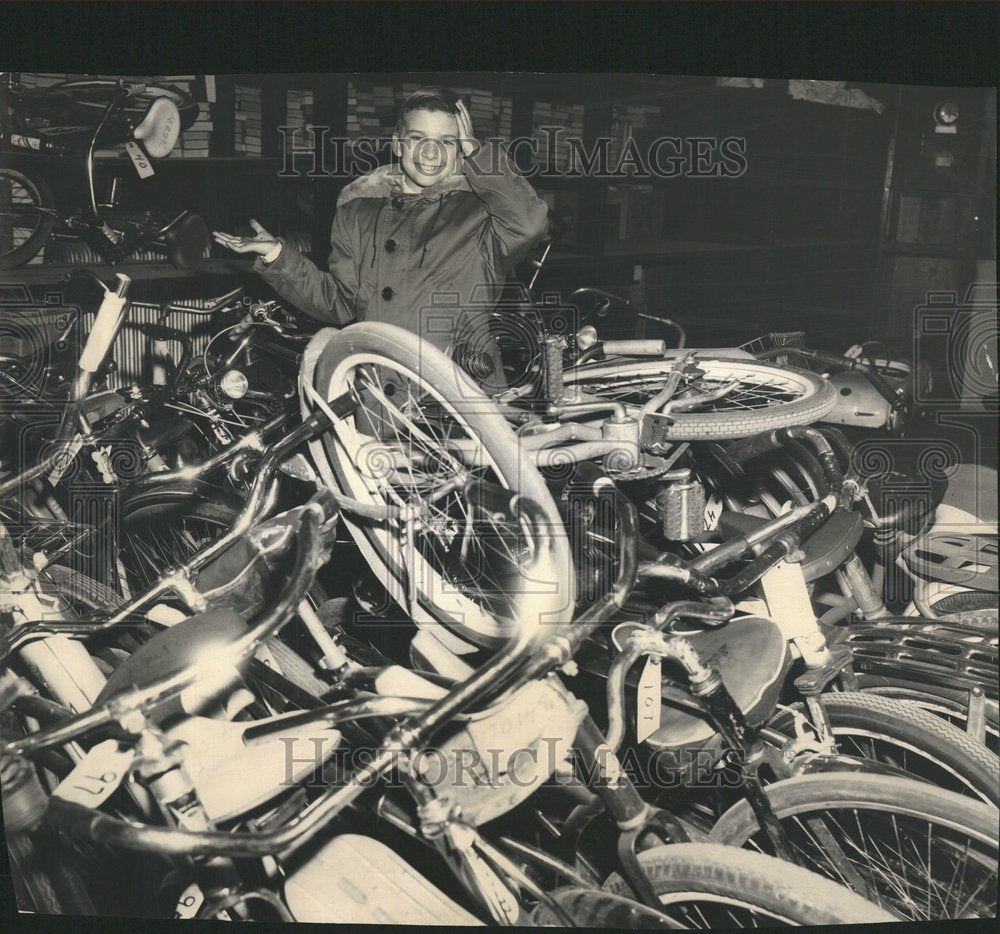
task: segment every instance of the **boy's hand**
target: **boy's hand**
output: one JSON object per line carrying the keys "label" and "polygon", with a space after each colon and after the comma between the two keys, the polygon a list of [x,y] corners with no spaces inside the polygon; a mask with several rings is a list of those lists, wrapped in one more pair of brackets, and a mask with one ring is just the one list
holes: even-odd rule
{"label": "boy's hand", "polygon": [[238,253],[255,253],[263,256],[269,253],[278,245],[279,241],[254,219],[250,219],[250,224],[255,232],[255,237],[239,237],[213,230],[213,237],[216,242]]}
{"label": "boy's hand", "polygon": [[474,135],[471,118],[467,108],[460,98],[456,103],[456,116],[458,127],[459,139],[464,156],[469,157],[480,147]]}

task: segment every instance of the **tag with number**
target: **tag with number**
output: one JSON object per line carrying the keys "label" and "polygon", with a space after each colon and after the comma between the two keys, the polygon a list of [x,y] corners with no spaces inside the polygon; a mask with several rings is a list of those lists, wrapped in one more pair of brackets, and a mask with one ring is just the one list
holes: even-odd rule
{"label": "tag with number", "polygon": [[660,716],[662,700],[661,687],[661,668],[659,658],[649,657],[641,674],[637,689],[636,735],[639,742],[643,741],[660,728]]}
{"label": "tag with number", "polygon": [[130,141],[125,143],[125,148],[140,178],[144,179],[153,176],[155,172],[148,158],[136,141]]}
{"label": "tag with number", "polygon": [[53,485],[59,484],[58,483],[79,452],[83,445],[83,439],[81,435],[77,434],[63,451],[59,454],[59,459],[48,478],[48,482]]}
{"label": "tag with number", "polygon": [[175,910],[174,918],[187,920],[195,918],[205,901],[205,896],[199,885],[193,882],[179,896]]}
{"label": "tag with number", "polygon": [[122,783],[134,758],[134,750],[129,747],[121,749],[117,740],[111,739],[98,744],[91,749],[54,791],[55,795],[73,803],[95,808],[103,804]]}

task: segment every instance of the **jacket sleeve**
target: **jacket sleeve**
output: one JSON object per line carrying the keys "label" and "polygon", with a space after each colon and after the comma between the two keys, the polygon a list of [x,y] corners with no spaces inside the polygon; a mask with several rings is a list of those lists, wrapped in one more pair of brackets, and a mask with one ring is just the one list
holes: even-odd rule
{"label": "jacket sleeve", "polygon": [[328,262],[330,272],[322,272],[315,264],[282,238],[282,249],[273,263],[267,264],[259,257],[253,267],[277,293],[291,304],[313,318],[336,325],[345,325],[354,319],[356,298],[359,286],[358,267],[347,209],[339,209],[334,216],[331,232],[331,250]]}
{"label": "jacket sleeve", "polygon": [[546,202],[539,197],[527,180],[517,173],[505,148],[496,142],[489,146],[483,146],[464,160],[463,171],[472,190],[483,203],[491,218],[492,250],[495,263],[502,272],[508,272],[523,259],[530,250],[544,240],[548,232],[548,208]]}

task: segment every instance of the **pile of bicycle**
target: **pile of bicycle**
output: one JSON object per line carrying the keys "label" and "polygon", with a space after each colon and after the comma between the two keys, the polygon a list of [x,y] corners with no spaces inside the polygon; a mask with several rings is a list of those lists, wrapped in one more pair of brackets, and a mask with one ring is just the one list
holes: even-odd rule
{"label": "pile of bicycle", "polygon": [[[941,465],[877,456],[893,447],[851,437],[849,403],[866,391],[883,413],[882,435],[906,417],[914,374],[869,346],[842,357],[810,350],[794,335],[773,335],[740,348],[690,349],[680,340],[603,341],[590,319],[555,325],[542,306],[510,309],[498,350],[465,345],[451,356],[392,326],[369,322],[312,333],[278,304],[231,292],[205,310],[215,336],[199,354],[166,305],[156,325],[130,322],[127,278],[119,276],[74,352],[73,321],[35,322],[33,341],[8,339],[0,382],[3,446],[0,480],[0,782],[17,904],[26,912],[358,923],[718,927],[994,917],[998,866],[997,517],[963,511]],[[174,351],[157,381],[113,387],[113,346],[127,327]],[[576,303],[607,309],[606,293],[582,289]]]}

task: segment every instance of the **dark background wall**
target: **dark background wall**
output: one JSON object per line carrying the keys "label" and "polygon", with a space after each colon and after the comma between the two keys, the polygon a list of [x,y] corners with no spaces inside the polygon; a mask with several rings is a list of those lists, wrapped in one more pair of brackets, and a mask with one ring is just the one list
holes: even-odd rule
{"label": "dark background wall", "polygon": [[[865,85],[857,89],[883,104],[883,111],[793,99],[787,81],[756,81],[757,86],[731,87],[714,78],[470,73],[438,75],[218,75],[211,95],[204,76],[157,76],[184,86],[202,100],[202,117],[185,142],[134,195],[152,206],[198,209],[215,229],[242,230],[253,216],[275,232],[299,236],[322,264],[337,193],[349,179],[342,174],[288,177],[279,125],[328,125],[332,137],[390,133],[397,103],[421,81],[438,81],[460,90],[470,103],[479,135],[533,136],[541,142],[537,156],[522,159],[522,168],[543,167],[551,154],[556,170],[565,168],[565,147],[549,153],[542,126],[560,126],[590,142],[607,135],[612,164],[629,136],[643,149],[659,137],[745,140],[746,170],[739,177],[609,178],[535,177],[532,183],[568,221],[567,233],[555,247],[540,284],[563,295],[584,284],[628,294],[652,314],[675,318],[688,326],[693,344],[739,343],[771,330],[805,330],[812,345],[840,350],[857,341],[879,337],[904,351],[911,340],[914,310],[932,289],[963,291],[975,277],[975,262],[995,257],[995,96],[991,90]],[[176,296],[223,287],[241,266],[211,263],[194,282],[163,273],[146,291]],[[934,107],[944,99],[957,102],[960,114],[956,134],[935,134]],[[634,334],[638,321],[625,311],[607,325],[608,332]],[[25,82],[51,83],[60,76],[25,76]]]}

